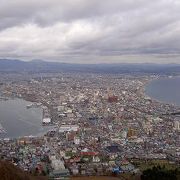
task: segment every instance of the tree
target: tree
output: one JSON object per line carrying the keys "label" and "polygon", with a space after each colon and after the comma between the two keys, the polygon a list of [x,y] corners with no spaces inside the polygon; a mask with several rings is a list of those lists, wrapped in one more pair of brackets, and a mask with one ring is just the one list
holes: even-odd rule
{"label": "tree", "polygon": [[141,176],[141,180],[175,180],[179,179],[177,177],[179,173],[178,169],[172,170],[167,170],[165,167],[155,166],[151,169],[148,169],[142,172],[144,173]]}

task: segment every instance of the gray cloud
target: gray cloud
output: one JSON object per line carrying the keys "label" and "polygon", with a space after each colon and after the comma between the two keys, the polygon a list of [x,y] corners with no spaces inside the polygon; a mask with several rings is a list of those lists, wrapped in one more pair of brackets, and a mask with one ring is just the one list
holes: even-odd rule
{"label": "gray cloud", "polygon": [[180,53],[180,4],[179,0],[125,0],[108,0],[104,1],[90,0],[45,0],[41,1],[33,0],[29,1],[19,0],[1,0],[0,13],[0,57],[13,58],[19,58],[27,60],[34,59],[59,60],[65,62],[90,63],[95,63],[104,62],[108,63],[115,62],[158,62],[160,63],[175,62],[179,63]]}

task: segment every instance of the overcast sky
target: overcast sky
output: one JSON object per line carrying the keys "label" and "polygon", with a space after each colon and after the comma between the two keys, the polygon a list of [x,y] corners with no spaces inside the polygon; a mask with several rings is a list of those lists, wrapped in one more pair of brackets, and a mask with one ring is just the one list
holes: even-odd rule
{"label": "overcast sky", "polygon": [[38,59],[71,63],[100,63],[143,62],[168,63],[180,63],[180,0],[38,0],[0,0],[0,58],[13,58],[25,60]]}

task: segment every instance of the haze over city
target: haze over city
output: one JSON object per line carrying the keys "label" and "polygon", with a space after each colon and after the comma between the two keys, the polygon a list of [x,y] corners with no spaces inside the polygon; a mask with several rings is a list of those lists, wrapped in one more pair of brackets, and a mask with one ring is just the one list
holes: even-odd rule
{"label": "haze over city", "polygon": [[160,0],[156,1],[140,0],[133,1],[131,0],[108,0],[104,1],[88,0],[68,0],[64,1],[54,0],[49,0],[39,1],[33,0],[29,1],[19,0],[1,0],[0,13],[0,58],[20,59],[26,61],[37,59],[70,63],[140,63],[148,62],[153,63],[179,63],[180,53],[180,12],[180,2],[177,0]]}
{"label": "haze over city", "polygon": [[180,180],[180,35],[180,0],[31,0],[0,0],[0,180],[126,180]]}

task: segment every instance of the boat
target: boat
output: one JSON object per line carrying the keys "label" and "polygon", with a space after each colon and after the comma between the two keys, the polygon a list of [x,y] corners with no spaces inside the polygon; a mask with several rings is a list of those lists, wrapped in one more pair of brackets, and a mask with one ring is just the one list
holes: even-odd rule
{"label": "boat", "polygon": [[33,103],[26,106],[27,109],[32,108],[37,108],[41,106],[43,104],[41,103]]}
{"label": "boat", "polygon": [[27,109],[32,108],[33,104],[30,104],[26,106]]}

